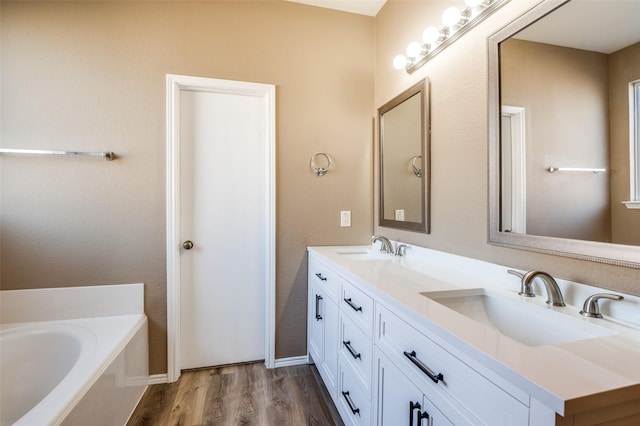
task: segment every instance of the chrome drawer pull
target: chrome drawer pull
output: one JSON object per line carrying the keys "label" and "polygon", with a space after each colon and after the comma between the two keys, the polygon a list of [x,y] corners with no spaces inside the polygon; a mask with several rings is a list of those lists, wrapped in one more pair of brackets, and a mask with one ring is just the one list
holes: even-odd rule
{"label": "chrome drawer pull", "polygon": [[316,277],[323,281],[327,281],[327,278],[322,276],[322,274],[320,273],[315,273]]}
{"label": "chrome drawer pull", "polygon": [[349,341],[343,341],[343,344],[347,349],[350,353],[354,359],[360,358],[361,360],[361,354],[355,351],[351,345],[351,342]]}
{"label": "chrome drawer pull", "polygon": [[362,311],[362,307],[359,307],[353,303],[351,298],[344,298],[343,300],[355,311]]}
{"label": "chrome drawer pull", "polygon": [[360,411],[359,408],[356,408],[349,395],[349,394],[348,390],[347,392],[342,391],[342,394],[347,403],[353,414],[359,414]]}
{"label": "chrome drawer pull", "polygon": [[322,316],[319,313],[319,301],[323,299],[321,295],[316,294],[315,297],[316,300],[315,305],[315,317],[317,321],[322,320]]}
{"label": "chrome drawer pull", "polygon": [[435,383],[438,383],[439,381],[443,381],[444,377],[443,377],[442,373],[438,373],[437,375],[430,370],[422,361],[417,358],[415,351],[409,352],[404,351],[404,355],[415,365]]}

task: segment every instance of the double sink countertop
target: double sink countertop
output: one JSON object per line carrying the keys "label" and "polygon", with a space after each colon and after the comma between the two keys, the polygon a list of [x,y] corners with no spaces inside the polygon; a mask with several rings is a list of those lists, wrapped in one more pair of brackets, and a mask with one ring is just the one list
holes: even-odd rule
{"label": "double sink countertop", "polygon": [[[445,347],[449,346],[473,360],[480,373],[484,367],[516,387],[511,392],[525,392],[561,415],[573,414],[640,398],[640,297],[625,294],[622,301],[601,300],[601,308],[604,318],[587,318],[579,315],[584,299],[595,293],[618,293],[587,285],[556,279],[563,293],[567,307],[553,307],[546,304],[546,294],[543,287],[536,282],[535,289],[537,297],[531,298],[519,296],[520,280],[506,272],[510,268],[478,260],[409,245],[405,257],[379,253],[377,246],[338,246],[333,247],[310,247],[308,251],[318,257],[337,265],[343,278],[375,297],[400,316],[408,320]],[[469,296],[468,301],[485,294],[500,302],[496,309],[503,317],[502,322],[512,322],[513,333],[498,330],[502,323],[495,327],[469,317],[463,309],[456,309],[457,296]]]}

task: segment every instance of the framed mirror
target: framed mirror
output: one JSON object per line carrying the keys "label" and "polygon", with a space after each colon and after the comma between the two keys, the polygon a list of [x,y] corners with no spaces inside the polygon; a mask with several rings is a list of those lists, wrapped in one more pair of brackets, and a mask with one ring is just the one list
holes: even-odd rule
{"label": "framed mirror", "polygon": [[597,2],[582,0],[548,0],[540,3],[489,38],[489,243],[636,268],[640,268],[640,207],[637,189],[640,179],[640,112],[640,26],[636,23],[640,12],[640,2],[620,0]]}
{"label": "framed mirror", "polygon": [[379,173],[380,179],[379,198],[379,226],[401,229],[425,233],[429,232],[429,171],[428,126],[428,81],[423,79],[388,102],[378,109],[379,137]]}

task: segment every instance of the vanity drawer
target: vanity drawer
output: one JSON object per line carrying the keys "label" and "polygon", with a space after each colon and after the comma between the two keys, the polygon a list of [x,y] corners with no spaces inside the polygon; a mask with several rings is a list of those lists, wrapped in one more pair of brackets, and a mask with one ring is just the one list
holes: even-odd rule
{"label": "vanity drawer", "polygon": [[309,282],[313,282],[321,288],[330,299],[339,304],[341,289],[341,284],[344,280],[328,266],[314,257],[309,258],[308,276]]}
{"label": "vanity drawer", "polygon": [[[528,407],[519,401],[437,344],[378,303],[377,308],[377,322],[376,343],[381,350],[393,359],[422,390],[427,395],[431,392],[437,392],[451,402],[466,409],[479,419],[489,425],[498,424],[513,425],[528,424]],[[490,409],[490,407],[500,407],[499,411]]]}
{"label": "vanity drawer", "polygon": [[363,389],[351,370],[341,365],[340,370],[340,380],[337,398],[337,404],[343,420],[347,425],[362,426],[367,426],[371,425],[371,414],[372,408],[370,392]]}
{"label": "vanity drawer", "polygon": [[373,316],[374,312],[373,308],[374,304],[373,299],[346,281],[343,281],[342,297],[340,310],[350,316],[353,321],[367,336],[372,337],[372,332]]}
{"label": "vanity drawer", "polygon": [[345,315],[341,315],[340,350],[342,358],[341,363],[352,368],[363,387],[368,391],[371,387],[371,382],[373,361],[373,346],[370,337],[366,335]]}

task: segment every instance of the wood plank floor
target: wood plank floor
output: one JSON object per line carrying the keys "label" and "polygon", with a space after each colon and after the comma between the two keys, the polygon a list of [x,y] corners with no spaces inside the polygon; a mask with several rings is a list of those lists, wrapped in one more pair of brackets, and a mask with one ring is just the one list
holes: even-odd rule
{"label": "wood plank floor", "polygon": [[149,426],[254,425],[274,426],[333,425],[343,425],[338,413],[314,365],[303,365],[270,369],[266,369],[263,362],[221,367],[183,372],[179,380],[172,384],[150,385],[126,426]]}

